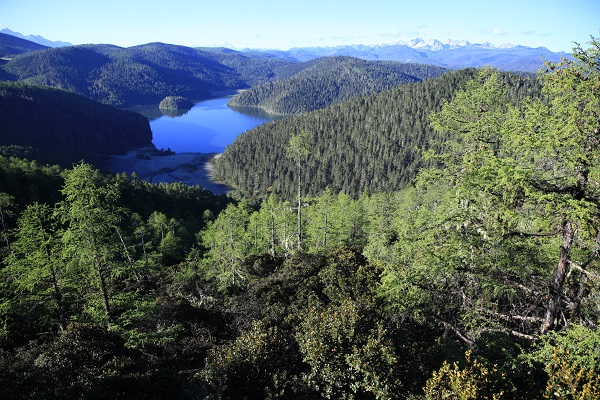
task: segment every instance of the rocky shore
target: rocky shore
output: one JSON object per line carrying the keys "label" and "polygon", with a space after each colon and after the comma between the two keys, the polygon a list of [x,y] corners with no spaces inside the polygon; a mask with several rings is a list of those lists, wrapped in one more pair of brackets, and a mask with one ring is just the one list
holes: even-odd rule
{"label": "rocky shore", "polygon": [[165,183],[180,182],[190,185],[198,185],[217,194],[226,193],[232,190],[231,187],[212,181],[212,171],[211,160],[220,154],[188,153],[182,153],[163,155],[157,155],[146,149],[138,149],[131,151],[124,155],[111,155],[106,160],[106,168],[112,173],[120,173],[125,172],[129,174],[136,172],[140,179],[153,183],[167,182]]}

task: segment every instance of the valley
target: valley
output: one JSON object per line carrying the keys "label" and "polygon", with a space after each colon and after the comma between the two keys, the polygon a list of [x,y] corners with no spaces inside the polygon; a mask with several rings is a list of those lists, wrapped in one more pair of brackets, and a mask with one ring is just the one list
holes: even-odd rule
{"label": "valley", "polygon": [[[48,47],[0,33],[0,187],[0,397],[10,399],[114,398],[137,399],[515,399],[595,399],[600,397],[600,120],[600,42],[596,37],[564,58],[543,48],[415,40],[394,45],[293,48],[287,51],[189,47],[155,42],[128,47],[105,44]],[[543,71],[533,55],[550,57]]]}

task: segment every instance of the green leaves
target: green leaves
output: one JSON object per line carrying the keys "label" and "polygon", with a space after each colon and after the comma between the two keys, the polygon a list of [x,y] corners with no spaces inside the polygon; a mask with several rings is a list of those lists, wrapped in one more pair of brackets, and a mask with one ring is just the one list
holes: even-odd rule
{"label": "green leaves", "polygon": [[[498,73],[489,69],[483,70],[435,114],[430,118],[436,131],[450,134],[450,144],[436,157],[442,166],[419,173],[416,189],[404,191],[405,203],[395,207],[396,224],[391,223],[393,242],[387,244],[371,241],[365,250],[371,259],[387,263],[382,290],[384,295],[399,312],[412,311],[445,323],[471,347],[479,335],[489,329],[505,329],[515,335],[534,339],[536,323],[544,332],[559,322],[556,315],[574,310],[569,318],[581,318],[579,305],[590,287],[580,271],[566,279],[571,264],[596,269],[597,229],[600,213],[598,167],[600,122],[587,106],[596,102],[598,90],[589,85],[588,78],[600,85],[598,69],[584,62],[566,62],[544,77],[547,99],[526,101],[522,104],[511,104],[505,84]],[[548,304],[540,296],[546,291],[543,279],[551,284]]]}
{"label": "green leaves", "polygon": [[249,277],[242,268],[242,262],[249,253],[251,243],[246,230],[250,215],[250,209],[244,202],[237,206],[231,204],[221,213],[217,219],[202,232],[202,244],[208,250],[206,255],[205,262],[207,270],[207,276],[217,278],[221,290],[238,289],[244,285]]}
{"label": "green leaves", "polygon": [[[304,191],[307,195],[314,196],[320,194],[328,186],[334,194],[341,191],[356,199],[365,191],[375,193],[399,190],[411,182],[421,168],[435,165],[434,160],[422,158],[423,152],[431,148],[440,151],[447,148],[448,132],[437,132],[430,128],[429,115],[440,110],[443,100],[449,101],[477,72],[472,69],[445,73],[436,79],[428,79],[418,83],[401,85],[376,95],[355,99],[291,118],[286,118],[254,129],[251,134],[240,135],[232,145],[228,147],[216,165],[216,176],[249,194],[266,196],[271,191],[289,200],[295,197],[296,186],[293,160],[286,157],[286,149],[291,132],[310,132],[313,142],[307,170],[309,178],[306,182]],[[525,97],[538,96],[540,92],[539,83],[533,78],[515,74],[501,73],[498,80],[507,87],[507,96],[513,102]],[[502,102],[504,97],[491,102]]]}
{"label": "green leaves", "polygon": [[367,393],[377,399],[390,398],[397,389],[398,380],[395,374],[396,358],[390,342],[385,337],[385,329],[373,323],[371,311],[350,300],[344,300],[340,304],[322,308],[311,306],[302,318],[296,337],[304,362],[310,366],[310,370],[303,378],[324,397],[351,399],[360,397],[359,393]]}
{"label": "green leaves", "polygon": [[60,238],[61,233],[52,209],[46,205],[35,203],[26,208],[19,218],[13,246],[13,252],[8,258],[8,269],[4,272],[12,279],[12,284],[18,295],[10,303],[10,313],[18,313],[20,309],[29,307],[40,310],[37,316],[39,325],[38,329],[42,331],[59,329],[64,330],[68,324],[69,315],[73,311],[76,285],[73,272],[64,263],[62,259],[63,248]]}

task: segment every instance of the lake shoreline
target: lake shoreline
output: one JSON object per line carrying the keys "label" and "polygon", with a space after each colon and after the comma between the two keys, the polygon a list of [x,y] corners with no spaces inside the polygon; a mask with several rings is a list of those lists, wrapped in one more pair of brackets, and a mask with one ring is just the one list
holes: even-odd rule
{"label": "lake shoreline", "polygon": [[224,91],[216,91],[210,94],[215,97],[194,102],[195,106],[179,115],[166,115],[155,105],[133,107],[127,109],[140,113],[148,118],[152,132],[152,145],[131,150],[125,154],[103,156],[101,161],[102,169],[114,174],[126,173],[130,175],[135,172],[140,179],[152,183],[166,183],[179,182],[194,186],[200,186],[217,194],[232,193],[235,189],[222,182],[214,181],[214,160],[225,150],[226,146],[234,142],[239,134],[271,120],[271,116],[259,115],[254,111],[250,114],[240,110],[235,110],[227,105],[230,97],[245,89],[233,89]]}
{"label": "lake shoreline", "polygon": [[116,174],[126,173],[131,176],[135,172],[140,179],[152,183],[169,183],[180,182],[192,186],[199,186],[216,194],[225,194],[231,192],[234,188],[213,180],[212,176],[214,172],[213,160],[221,153],[179,153],[164,155],[156,155],[156,149],[149,147],[130,150],[127,154],[106,156],[102,165],[111,173]]}

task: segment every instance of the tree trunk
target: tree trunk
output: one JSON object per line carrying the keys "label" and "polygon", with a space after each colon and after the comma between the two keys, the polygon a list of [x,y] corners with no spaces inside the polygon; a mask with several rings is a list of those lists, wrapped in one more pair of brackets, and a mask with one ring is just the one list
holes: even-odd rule
{"label": "tree trunk", "polygon": [[272,214],[270,220],[271,223],[270,236],[270,253],[272,257],[275,257],[276,241],[276,233],[275,218]]}
{"label": "tree trunk", "polygon": [[58,311],[59,323],[59,327],[60,331],[64,331],[67,326],[67,320],[65,310],[63,303],[63,297],[59,286],[57,277],[56,272],[53,267],[51,267],[52,285],[53,285],[54,295],[57,303]]}
{"label": "tree trunk", "polygon": [[573,222],[570,220],[564,220],[562,224],[561,234],[563,242],[560,251],[559,259],[556,270],[550,283],[549,294],[549,299],[545,317],[541,327],[541,333],[544,334],[553,328],[559,306],[568,265],[570,262],[570,252],[574,237],[574,233]]}
{"label": "tree trunk", "polygon": [[115,228],[115,230],[118,235],[123,246],[124,252],[129,262],[130,268],[135,278],[138,283],[140,282],[140,277],[136,270],[135,271],[134,263],[127,248],[126,244],[123,237],[119,231],[119,230]]}
{"label": "tree trunk", "polygon": [[302,250],[302,235],[301,230],[302,214],[301,207],[302,209],[301,192],[301,185],[302,181],[301,177],[302,173],[302,170],[300,162],[298,162],[298,176],[297,199],[298,203],[297,208],[297,236],[298,234],[297,250]]}
{"label": "tree trunk", "polygon": [[105,311],[107,323],[107,328],[109,328],[112,322],[111,311],[106,283],[102,267],[97,261],[96,264],[96,269],[99,280],[101,290],[103,299],[103,303]]}
{"label": "tree trunk", "polygon": [[581,278],[579,282],[579,288],[577,294],[573,300],[573,304],[572,313],[570,319],[570,323],[573,323],[579,315],[580,310],[582,301],[588,294],[590,290],[588,284],[589,277],[588,277],[586,269],[588,266],[593,264],[600,255],[600,232],[598,232],[594,248],[593,248],[589,258],[586,263],[582,266],[581,273]]}

